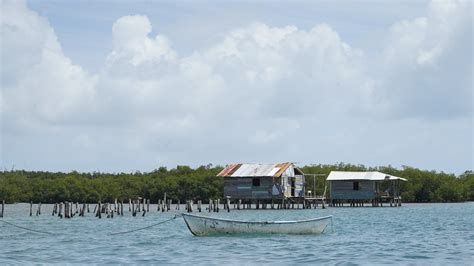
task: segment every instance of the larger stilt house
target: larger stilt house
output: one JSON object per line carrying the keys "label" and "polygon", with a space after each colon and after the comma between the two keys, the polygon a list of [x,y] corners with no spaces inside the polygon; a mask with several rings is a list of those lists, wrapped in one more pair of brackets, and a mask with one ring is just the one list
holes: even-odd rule
{"label": "larger stilt house", "polygon": [[218,174],[218,176],[224,177],[224,196],[232,199],[253,200],[266,200],[304,197],[305,193],[305,184],[304,173],[292,163],[277,163],[275,164],[233,164],[229,165]]}

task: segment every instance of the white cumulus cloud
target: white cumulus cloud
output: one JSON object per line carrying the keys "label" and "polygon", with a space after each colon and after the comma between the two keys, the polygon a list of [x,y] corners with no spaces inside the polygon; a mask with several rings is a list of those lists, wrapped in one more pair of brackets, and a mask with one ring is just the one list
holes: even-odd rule
{"label": "white cumulus cloud", "polygon": [[[220,41],[187,55],[179,55],[168,38],[162,34],[152,35],[152,25],[146,15],[131,15],[118,18],[111,28],[113,46],[99,72],[91,74],[72,62],[63,52],[55,32],[47,20],[31,10],[22,1],[2,1],[1,33],[2,37],[1,104],[3,153],[2,164],[13,163],[25,154],[17,146],[21,141],[36,151],[41,150],[67,167],[94,170],[100,167],[115,170],[128,170],[133,167],[149,169],[160,165],[239,161],[275,161],[329,162],[342,161],[359,162],[361,154],[369,154],[368,150],[377,150],[362,160],[376,164],[410,161],[431,164],[418,159],[423,156],[417,153],[409,156],[410,147],[435,153],[427,144],[436,141],[437,147],[461,151],[464,157],[473,156],[461,145],[451,145],[446,134],[426,134],[431,131],[447,132],[450,126],[463,129],[458,137],[464,142],[471,131],[466,123],[472,115],[472,24],[471,3],[462,1],[437,1],[430,4],[424,16],[395,23],[387,32],[387,43],[382,51],[366,51],[347,42],[328,24],[318,24],[307,30],[294,25],[276,27],[258,22],[250,23],[227,33]],[[29,163],[38,167],[55,167],[48,161],[26,157]],[[64,155],[68,149],[76,151],[69,157]],[[459,164],[469,165],[469,157]],[[424,142],[416,144],[417,138],[422,138]]]}

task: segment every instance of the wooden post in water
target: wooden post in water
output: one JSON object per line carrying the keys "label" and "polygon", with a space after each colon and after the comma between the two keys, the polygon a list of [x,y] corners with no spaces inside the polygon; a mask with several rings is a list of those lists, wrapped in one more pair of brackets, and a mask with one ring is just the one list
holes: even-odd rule
{"label": "wooden post in water", "polygon": [[149,212],[150,203],[150,199],[148,199],[147,202],[147,212]]}
{"label": "wooden post in water", "polygon": [[63,203],[61,202],[59,205],[58,218],[59,216],[62,220],[63,216],[62,211],[63,207]]}
{"label": "wooden post in water", "polygon": [[239,199],[237,205],[237,209],[240,210],[241,208],[242,201],[243,200]]}
{"label": "wooden post in water", "polygon": [[228,198],[226,198],[227,210],[229,213],[230,211],[230,199]]}
{"label": "wooden post in water", "polygon": [[33,202],[30,202],[30,216],[32,216],[32,208]]}
{"label": "wooden post in water", "polygon": [[97,217],[100,219],[101,217],[101,202],[99,201],[97,205],[97,209],[96,216]]}
{"label": "wooden post in water", "polygon": [[130,197],[129,199],[129,203],[128,204],[129,210],[127,211],[131,212],[131,207],[132,203]]}
{"label": "wooden post in water", "polygon": [[201,207],[202,201],[200,200],[198,200],[197,204],[197,208],[200,213],[201,211]]}
{"label": "wooden post in water", "polygon": [[40,215],[41,213],[41,202],[39,202],[38,204],[37,213],[36,211],[36,216]]}
{"label": "wooden post in water", "polygon": [[166,211],[165,210],[166,205],[167,201],[167,194],[168,193],[164,192],[163,204],[162,208],[162,212]]}
{"label": "wooden post in water", "polygon": [[2,204],[1,209],[0,218],[3,218],[4,214],[4,210],[5,200],[2,200]]}
{"label": "wooden post in water", "polygon": [[70,202],[66,201],[64,203],[64,218],[69,218],[69,203]]}
{"label": "wooden post in water", "polygon": [[64,206],[64,218],[69,218],[70,214],[69,210],[69,206],[70,206],[68,201],[65,201]]}
{"label": "wooden post in water", "polygon": [[87,213],[90,213],[89,204],[88,202],[87,205]]}
{"label": "wooden post in water", "polygon": [[217,199],[217,205],[216,203],[217,208],[217,212],[219,212],[220,199]]}

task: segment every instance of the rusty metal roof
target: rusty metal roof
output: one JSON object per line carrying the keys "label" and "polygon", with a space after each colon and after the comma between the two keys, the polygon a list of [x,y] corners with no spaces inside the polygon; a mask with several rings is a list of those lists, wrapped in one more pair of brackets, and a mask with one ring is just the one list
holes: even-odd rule
{"label": "rusty metal roof", "polygon": [[293,163],[278,163],[274,164],[230,164],[217,175],[218,176],[230,177],[229,176],[235,177],[239,177],[246,176],[244,177],[253,176],[269,176],[280,177]]}

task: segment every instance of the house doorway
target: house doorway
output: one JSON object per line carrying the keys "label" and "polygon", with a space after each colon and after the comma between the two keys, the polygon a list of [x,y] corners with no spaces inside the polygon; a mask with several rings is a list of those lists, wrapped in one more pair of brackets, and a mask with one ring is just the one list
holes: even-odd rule
{"label": "house doorway", "polygon": [[295,177],[291,178],[291,196],[294,197],[295,197],[295,178],[293,178]]}

